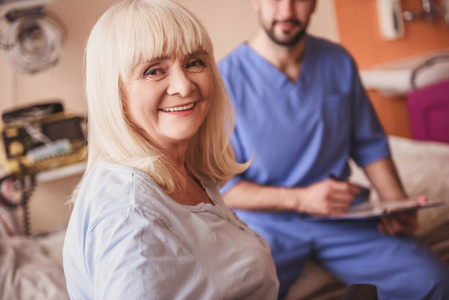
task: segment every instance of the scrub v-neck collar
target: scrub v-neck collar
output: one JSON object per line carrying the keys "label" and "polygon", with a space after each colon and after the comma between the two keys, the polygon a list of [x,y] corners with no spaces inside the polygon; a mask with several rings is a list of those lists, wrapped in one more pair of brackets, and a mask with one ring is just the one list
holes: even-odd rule
{"label": "scrub v-neck collar", "polygon": [[308,62],[310,50],[310,42],[309,35],[306,34],[304,38],[305,38],[305,42],[303,56],[298,78],[296,81],[292,81],[289,77],[270,62],[263,57],[246,42],[243,43],[244,51],[250,54],[245,56],[250,59],[252,63],[259,67],[263,70],[267,70],[271,71],[275,75],[270,78],[272,83],[276,86],[281,88],[290,86],[291,87],[296,87],[300,85],[304,80],[305,74],[308,67]]}

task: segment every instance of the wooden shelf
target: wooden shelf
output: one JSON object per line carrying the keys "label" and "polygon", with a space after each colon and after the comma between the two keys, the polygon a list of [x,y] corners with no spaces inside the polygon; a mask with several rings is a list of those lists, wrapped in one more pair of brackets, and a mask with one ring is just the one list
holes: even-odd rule
{"label": "wooden shelf", "polygon": [[87,162],[83,162],[79,163],[73,164],[70,165],[41,172],[36,175],[36,181],[39,182],[46,182],[55,180],[74,175],[81,174],[83,173],[86,167]]}
{"label": "wooden shelf", "polygon": [[[73,164],[45,171],[40,172],[36,174],[36,182],[46,182],[56,180],[75,175],[80,174],[82,174],[85,170],[87,163],[85,162],[81,162],[79,163]],[[2,169],[0,169],[0,178],[4,176],[5,175]]]}

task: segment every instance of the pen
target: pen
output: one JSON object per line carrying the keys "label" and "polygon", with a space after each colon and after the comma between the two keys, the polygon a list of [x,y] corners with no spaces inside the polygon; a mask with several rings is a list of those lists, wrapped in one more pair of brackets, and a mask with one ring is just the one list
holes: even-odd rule
{"label": "pen", "polygon": [[[359,194],[356,195],[356,198],[358,198],[362,201],[370,200],[369,199],[370,193],[370,189],[357,185],[355,186],[358,186],[360,190]],[[330,178],[337,181],[346,181],[332,173],[329,174],[329,178]],[[359,202],[358,200],[357,202]]]}
{"label": "pen", "polygon": [[329,179],[330,178],[337,181],[343,181],[343,180],[332,173],[330,173],[329,175]]}

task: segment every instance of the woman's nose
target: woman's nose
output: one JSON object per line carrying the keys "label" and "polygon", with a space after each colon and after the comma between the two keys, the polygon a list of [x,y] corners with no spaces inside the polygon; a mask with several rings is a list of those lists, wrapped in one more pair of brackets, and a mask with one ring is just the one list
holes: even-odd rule
{"label": "woman's nose", "polygon": [[189,77],[185,70],[181,69],[175,69],[170,72],[169,77],[169,85],[167,89],[167,93],[170,95],[179,95],[183,97],[188,97],[195,88],[195,85]]}

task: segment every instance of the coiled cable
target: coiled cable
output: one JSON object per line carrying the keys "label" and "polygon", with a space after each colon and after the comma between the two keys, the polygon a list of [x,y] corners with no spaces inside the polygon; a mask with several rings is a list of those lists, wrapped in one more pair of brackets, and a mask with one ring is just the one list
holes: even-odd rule
{"label": "coiled cable", "polygon": [[9,19],[10,25],[3,37],[2,44],[5,51],[5,57],[11,65],[20,71],[26,73],[35,73],[49,68],[55,65],[59,62],[63,49],[62,45],[66,34],[66,31],[61,21],[54,15],[40,7],[28,10],[10,13]]}
{"label": "coiled cable", "polygon": [[[24,170],[23,168],[22,171],[15,174],[10,175],[0,178],[0,187],[10,182],[14,185],[14,190],[9,192],[7,196],[3,192],[0,192],[0,204],[1,204],[10,209],[16,209],[22,206],[22,212],[23,231],[26,236],[30,235],[31,228],[28,203],[31,196],[34,190],[36,184],[34,175],[25,175]],[[19,192],[19,196],[17,196],[17,192]],[[18,199],[11,199],[13,198],[20,198]]]}

